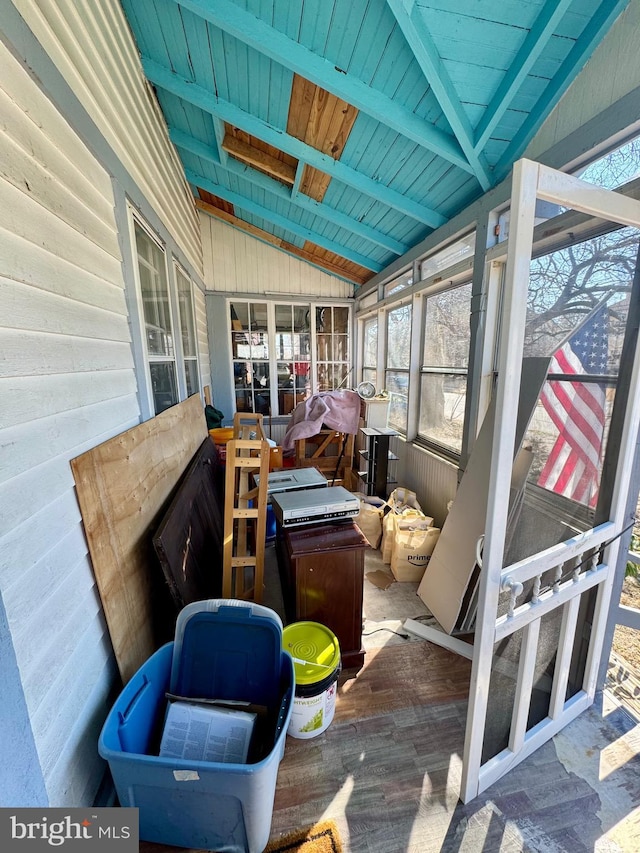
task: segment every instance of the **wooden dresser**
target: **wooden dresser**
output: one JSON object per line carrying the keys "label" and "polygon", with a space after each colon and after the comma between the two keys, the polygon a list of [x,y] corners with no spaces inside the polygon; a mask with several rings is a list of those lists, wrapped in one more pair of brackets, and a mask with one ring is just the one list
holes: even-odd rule
{"label": "wooden dresser", "polygon": [[332,523],[308,525],[286,529],[278,527],[277,548],[287,622],[314,621],[326,625],[339,639],[343,668],[360,668],[364,661],[364,650],[362,646],[362,611],[364,564],[364,553],[369,544],[357,525],[352,520]]}

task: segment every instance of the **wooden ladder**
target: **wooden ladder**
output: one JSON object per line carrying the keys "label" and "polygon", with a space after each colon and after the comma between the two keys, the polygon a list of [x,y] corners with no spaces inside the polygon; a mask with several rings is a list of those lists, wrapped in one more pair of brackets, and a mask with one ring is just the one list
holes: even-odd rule
{"label": "wooden ladder", "polygon": [[[234,439],[226,444],[226,458],[222,594],[224,598],[251,599],[258,603],[262,601],[264,581],[264,561],[266,528],[268,476],[269,470],[269,443],[265,440]],[[253,474],[259,474],[258,486],[250,485]],[[247,583],[247,572],[253,568],[253,582]]]}

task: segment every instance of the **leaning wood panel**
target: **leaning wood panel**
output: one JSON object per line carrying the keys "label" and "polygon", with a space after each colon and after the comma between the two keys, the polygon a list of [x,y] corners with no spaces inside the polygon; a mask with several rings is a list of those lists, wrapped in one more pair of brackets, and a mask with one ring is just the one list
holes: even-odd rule
{"label": "leaning wood panel", "polygon": [[94,448],[71,461],[76,488],[95,576],[120,673],[125,683],[158,646],[158,628],[152,590],[157,587],[159,569],[153,559],[151,544],[153,532],[160,513],[180,477],[207,434],[206,421],[200,396],[194,395],[184,402]]}

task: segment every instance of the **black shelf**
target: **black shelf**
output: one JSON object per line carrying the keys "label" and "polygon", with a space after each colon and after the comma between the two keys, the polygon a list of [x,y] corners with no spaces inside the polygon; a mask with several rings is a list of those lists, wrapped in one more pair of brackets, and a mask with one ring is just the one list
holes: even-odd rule
{"label": "black shelf", "polygon": [[366,470],[359,471],[358,475],[364,486],[365,495],[371,496],[375,495],[386,500],[388,486],[393,484],[397,481],[389,474],[388,466],[390,462],[397,461],[398,457],[389,450],[389,442],[391,437],[399,435],[397,431],[390,428],[363,427],[359,431],[365,436],[367,443],[367,448],[358,452],[367,465]]}

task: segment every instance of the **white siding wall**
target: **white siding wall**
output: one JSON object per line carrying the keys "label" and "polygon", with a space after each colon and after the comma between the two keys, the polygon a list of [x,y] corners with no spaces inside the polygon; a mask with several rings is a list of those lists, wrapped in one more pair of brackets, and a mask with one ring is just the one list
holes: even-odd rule
{"label": "white siding wall", "polygon": [[143,75],[138,55],[121,7],[117,0],[19,0],[12,1],[67,81],[113,150],[171,232],[193,267],[202,275],[202,258],[198,220],[193,201],[175,150],[170,142],[156,101]]}
{"label": "white siding wall", "polygon": [[96,753],[96,739],[116,674],[82,528],[69,459],[138,422],[139,413],[111,180],[16,60],[0,44],[0,113],[4,117],[0,134],[0,243],[3,247],[0,265],[0,351],[2,355],[0,382],[0,586],[41,768],[51,805],[91,804],[105,767]]}
{"label": "white siding wall", "polygon": [[203,290],[199,287],[194,285],[195,318],[201,387],[211,386],[210,357],[209,350],[205,295]]}
{"label": "white siding wall", "polygon": [[268,291],[286,294],[298,294],[319,297],[343,298],[353,296],[354,286],[307,263],[298,259],[200,211],[206,286],[208,290],[242,293],[259,294]]}
{"label": "white siding wall", "polygon": [[[640,85],[640,58],[638,50],[638,35],[640,31],[640,0],[632,0],[616,22],[527,148],[525,156],[534,160],[557,143]],[[639,115],[628,115],[628,124],[639,123]]]}

